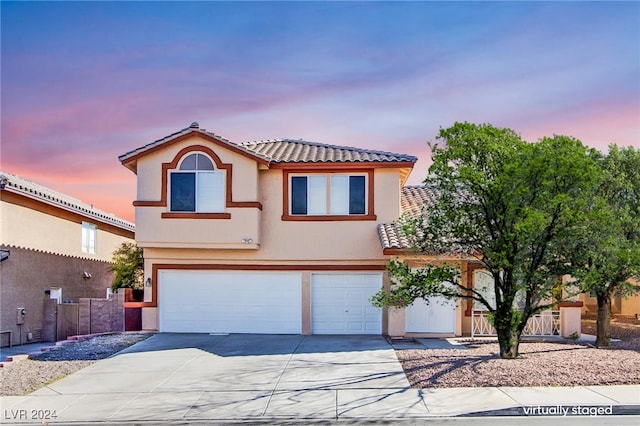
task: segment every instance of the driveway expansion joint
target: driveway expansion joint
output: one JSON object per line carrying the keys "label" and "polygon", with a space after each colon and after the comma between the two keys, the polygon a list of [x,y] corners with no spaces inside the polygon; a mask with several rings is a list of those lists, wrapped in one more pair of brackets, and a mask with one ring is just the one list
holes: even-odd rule
{"label": "driveway expansion joint", "polygon": [[303,336],[300,340],[289,356],[286,363],[279,376],[268,398],[262,415],[264,416],[268,409],[272,399],[284,374],[288,367],[293,357],[307,336]]}

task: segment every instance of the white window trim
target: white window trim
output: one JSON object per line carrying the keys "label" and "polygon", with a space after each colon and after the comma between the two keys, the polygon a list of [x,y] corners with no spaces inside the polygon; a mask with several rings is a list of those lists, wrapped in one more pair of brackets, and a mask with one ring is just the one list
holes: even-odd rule
{"label": "white window trim", "polygon": [[81,250],[83,253],[92,254],[96,254],[97,250],[97,229],[96,225],[82,221],[82,227]]}
{"label": "white window trim", "polygon": [[[351,216],[355,217],[362,216],[367,216],[369,213],[369,177],[368,173],[291,173],[288,177],[289,181],[288,186],[289,195],[288,193],[288,211],[290,216],[298,217],[313,216]],[[364,177],[364,189],[365,193],[364,208],[365,208],[364,213],[352,214],[348,213],[331,213],[331,176],[347,176],[345,177],[357,176]],[[307,203],[309,198],[309,185],[310,179],[308,178],[314,176],[321,176],[325,177],[325,213],[319,213],[295,214],[292,212],[293,198],[293,186],[292,182],[295,177],[307,177]]]}

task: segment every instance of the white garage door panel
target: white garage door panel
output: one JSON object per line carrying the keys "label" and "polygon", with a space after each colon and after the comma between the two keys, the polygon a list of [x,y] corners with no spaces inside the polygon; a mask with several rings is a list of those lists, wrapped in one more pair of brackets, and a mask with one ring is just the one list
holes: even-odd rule
{"label": "white garage door panel", "polygon": [[429,303],[427,304],[424,299],[420,298],[416,299],[413,304],[406,308],[406,331],[417,333],[455,333],[456,309],[455,302],[441,297],[433,297],[428,299]]}
{"label": "white garage door panel", "polygon": [[382,288],[382,274],[313,274],[311,287],[312,309],[312,333],[317,334],[381,334],[381,310],[371,305],[369,299]]}
{"label": "white garage door panel", "polygon": [[245,333],[266,333],[297,334],[301,333],[301,273],[246,273],[199,271],[161,271],[159,277],[160,330],[168,332]]}

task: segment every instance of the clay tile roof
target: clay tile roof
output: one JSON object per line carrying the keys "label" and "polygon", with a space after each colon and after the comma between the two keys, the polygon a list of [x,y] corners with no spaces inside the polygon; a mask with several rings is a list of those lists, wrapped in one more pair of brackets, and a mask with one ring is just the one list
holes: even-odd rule
{"label": "clay tile roof", "polygon": [[[425,207],[428,207],[434,204],[437,196],[433,189],[425,186],[408,186],[401,189],[401,212],[404,217],[416,217],[420,215]],[[383,249],[409,250],[413,247],[411,240],[402,229],[401,218],[393,223],[382,224],[378,225],[378,234],[381,245]],[[448,254],[459,254],[465,252],[459,247],[451,247]]]}
{"label": "clay tile roof", "polygon": [[136,149],[119,156],[119,160],[123,163],[148,151],[194,132],[199,133],[206,137],[216,139],[217,143],[228,146],[234,150],[239,151],[266,163],[322,163],[329,162],[350,163],[373,162],[416,163],[417,157],[409,155],[344,146],[339,146],[301,140],[283,139],[249,142],[238,144],[232,142],[214,133],[201,128],[198,123],[194,122],[188,127]]}
{"label": "clay tile roof", "polygon": [[[405,216],[419,216],[424,207],[432,205],[435,200],[435,195],[433,190],[425,186],[408,186],[401,189],[401,214]],[[383,249],[408,249],[412,247],[411,242],[398,222],[383,224],[378,225],[378,233],[381,245]]]}
{"label": "clay tile roof", "polygon": [[416,156],[344,146],[339,146],[301,140],[283,139],[242,143],[241,146],[257,154],[270,158],[272,163],[291,163],[354,162],[417,162]]}
{"label": "clay tile roof", "polygon": [[432,189],[425,186],[408,186],[401,189],[401,212],[404,214],[409,214],[413,216],[419,215],[424,207],[433,205],[436,197],[434,192]]}
{"label": "clay tile roof", "polygon": [[135,231],[135,226],[133,223],[123,220],[112,214],[99,210],[88,204],[64,194],[52,190],[36,183],[30,181],[17,175],[0,170],[0,176],[6,177],[7,181],[3,191],[8,191],[61,208],[65,210],[74,212],[86,217],[95,219],[118,227],[130,231]]}
{"label": "clay tile roof", "polygon": [[[401,211],[403,217],[393,223],[379,224],[377,228],[379,239],[383,250],[387,249],[398,250],[410,250],[414,247],[411,240],[411,237],[407,236],[402,227],[402,219],[408,217],[416,217],[420,215],[425,207],[433,206],[437,197],[436,192],[431,188],[424,186],[408,186],[401,189]],[[473,254],[473,250],[453,244],[451,244],[444,252],[436,254],[442,254],[459,256]]]}
{"label": "clay tile roof", "polygon": [[382,248],[385,249],[408,249],[412,246],[409,240],[401,228],[394,223],[389,224],[378,224],[378,234]]}

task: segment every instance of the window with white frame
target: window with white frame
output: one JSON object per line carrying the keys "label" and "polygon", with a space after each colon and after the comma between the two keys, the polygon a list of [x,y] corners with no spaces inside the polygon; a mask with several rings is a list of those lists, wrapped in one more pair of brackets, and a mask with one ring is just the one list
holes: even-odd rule
{"label": "window with white frame", "polygon": [[[490,305],[494,310],[496,307],[496,296],[494,284],[494,278],[487,270],[474,270],[474,289],[482,295],[482,296]],[[526,294],[524,289],[520,289],[516,293],[512,306],[515,308],[523,309],[525,302],[525,296]],[[473,304],[473,310],[488,310],[486,306],[474,299]]]}
{"label": "window with white frame", "polygon": [[82,252],[90,254],[96,254],[96,250],[97,230],[96,226],[87,222],[82,222]]}
{"label": "window with white frame", "polygon": [[[488,271],[482,270],[474,270],[474,289],[481,294],[484,299],[495,309],[496,306],[495,299],[494,283],[493,276]],[[473,302],[473,309],[485,311],[487,307],[475,299]]]}
{"label": "window with white frame", "polygon": [[212,161],[209,157],[201,153],[193,153],[185,157],[181,162],[179,168],[170,173],[170,212],[202,212],[213,213],[224,212],[225,204],[225,172],[216,170]]}
{"label": "window with white frame", "polygon": [[367,176],[363,174],[314,174],[312,175],[290,175],[290,189],[290,215],[367,215]]}

